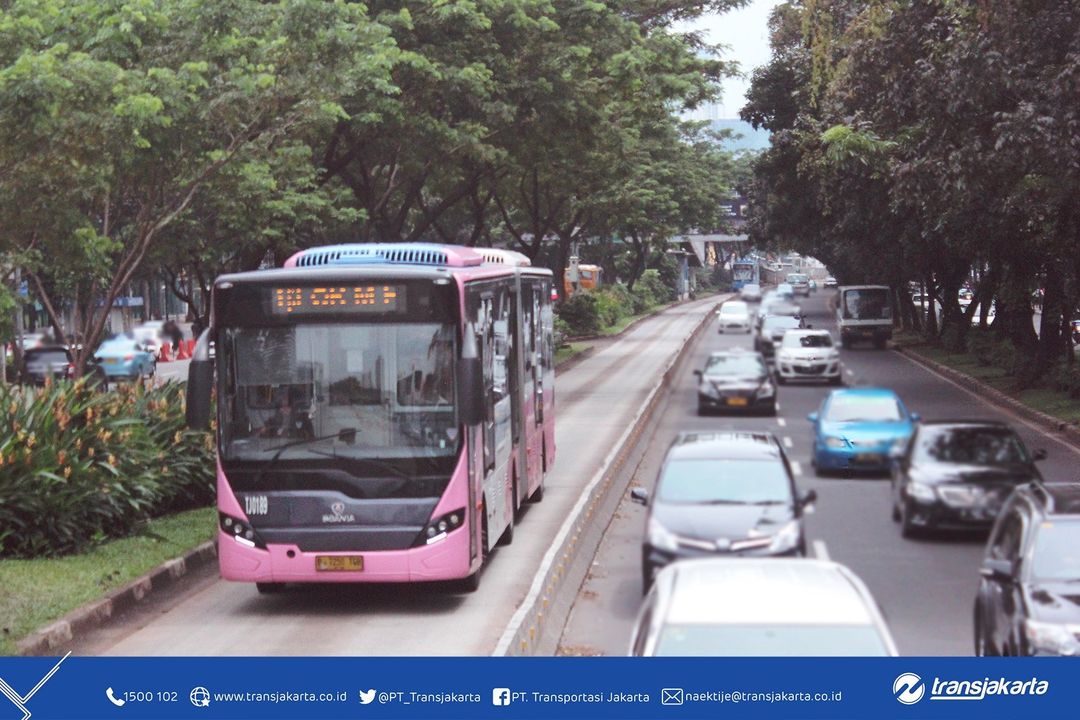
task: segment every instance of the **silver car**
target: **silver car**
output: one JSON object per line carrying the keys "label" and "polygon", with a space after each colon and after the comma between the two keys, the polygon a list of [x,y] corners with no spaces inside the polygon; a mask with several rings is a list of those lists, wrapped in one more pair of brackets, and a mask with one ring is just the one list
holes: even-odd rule
{"label": "silver car", "polygon": [[897,648],[877,605],[864,583],[844,565],[822,560],[771,558],[711,558],[679,561],[661,570],[639,613],[628,653],[633,656],[897,656]]}

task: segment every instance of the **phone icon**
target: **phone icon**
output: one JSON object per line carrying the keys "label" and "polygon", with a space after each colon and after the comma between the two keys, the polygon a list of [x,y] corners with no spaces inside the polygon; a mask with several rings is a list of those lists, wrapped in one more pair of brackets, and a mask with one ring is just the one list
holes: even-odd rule
{"label": "phone icon", "polygon": [[125,700],[116,698],[114,695],[113,689],[110,687],[107,688],[105,693],[109,701],[113,704],[118,707],[124,706],[126,702]]}

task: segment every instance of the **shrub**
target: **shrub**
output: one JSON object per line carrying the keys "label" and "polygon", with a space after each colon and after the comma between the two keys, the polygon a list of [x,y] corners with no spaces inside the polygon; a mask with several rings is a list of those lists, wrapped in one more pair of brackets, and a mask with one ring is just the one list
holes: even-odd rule
{"label": "shrub", "polygon": [[0,556],[28,557],[69,553],[104,539],[129,534],[147,518],[178,509],[206,504],[213,498],[214,470],[211,436],[184,428],[183,384],[171,384],[150,391],[137,384],[106,393],[91,391],[82,380],[74,383],[63,381],[41,389],[0,386],[0,406],[6,411],[0,421]]}
{"label": "shrub", "polygon": [[1074,363],[1070,365],[1063,365],[1057,368],[1053,376],[1054,380],[1055,389],[1067,394],[1071,398],[1075,399],[1080,398],[1080,364]]}
{"label": "shrub", "polygon": [[613,284],[592,293],[596,299],[601,327],[608,327],[614,325],[623,317],[633,314],[632,309],[633,304],[631,293],[622,284]]}
{"label": "shrub", "polygon": [[650,269],[645,271],[634,287],[634,294],[642,307],[635,312],[642,312],[658,304],[672,302],[675,298],[675,288],[666,285],[662,279],[658,270]]}
{"label": "shrub", "polygon": [[570,335],[580,335],[591,334],[599,332],[601,325],[600,314],[594,294],[585,292],[579,292],[564,301],[559,305],[558,314],[567,325]]}

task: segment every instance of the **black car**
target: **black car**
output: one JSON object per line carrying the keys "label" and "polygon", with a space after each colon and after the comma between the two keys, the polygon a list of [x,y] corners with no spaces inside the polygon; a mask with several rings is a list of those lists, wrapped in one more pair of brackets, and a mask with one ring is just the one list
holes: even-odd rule
{"label": "black car", "polygon": [[782,340],[784,333],[791,329],[799,329],[803,327],[801,317],[790,315],[768,315],[762,320],[761,325],[755,338],[755,349],[766,358],[772,358],[775,354],[775,348]]}
{"label": "black car", "polygon": [[1029,453],[1020,437],[1005,423],[989,421],[938,421],[920,423],[905,448],[894,455],[892,465],[892,517],[901,524],[902,535],[909,537],[921,530],[989,527],[994,521],[1003,503],[1016,486],[1043,479],[1033,463],[1047,456],[1043,450]]}
{"label": "black car", "polygon": [[1080,483],[1058,484],[1033,483],[1018,488],[1008,500],[992,530],[980,571],[981,579],[974,610],[975,651],[977,655],[1041,655],[1080,656]]}
{"label": "black car", "polygon": [[[21,378],[21,383],[41,386],[45,384],[47,378],[54,380],[71,378],[74,365],[74,355],[68,347],[61,345],[47,345],[24,350]],[[107,381],[103,369],[90,360],[85,367],[85,374],[101,385],[105,385]]]}
{"label": "black car", "polygon": [[805,507],[817,500],[814,491],[799,495],[785,453],[775,437],[769,433],[724,432],[720,433],[680,433],[669,450],[660,471],[653,498],[644,488],[632,488],[631,500],[649,507],[646,533],[642,545],[643,584],[646,591],[658,570],[677,559],[716,556],[803,556],[806,552],[803,517]]}
{"label": "black car", "polygon": [[710,355],[703,370],[695,370],[694,374],[699,377],[698,392],[698,413],[702,415],[719,410],[754,411],[776,415],[776,388],[761,354],[743,351],[720,351]]}

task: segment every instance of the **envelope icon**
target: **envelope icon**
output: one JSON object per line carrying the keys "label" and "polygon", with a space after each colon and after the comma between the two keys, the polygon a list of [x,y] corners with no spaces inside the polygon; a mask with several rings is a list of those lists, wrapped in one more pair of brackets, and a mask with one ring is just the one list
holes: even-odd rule
{"label": "envelope icon", "polygon": [[684,692],[682,688],[663,688],[661,692],[661,701],[663,705],[682,705],[684,698]]}

